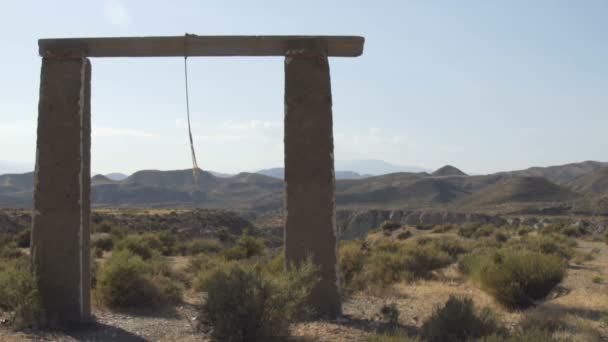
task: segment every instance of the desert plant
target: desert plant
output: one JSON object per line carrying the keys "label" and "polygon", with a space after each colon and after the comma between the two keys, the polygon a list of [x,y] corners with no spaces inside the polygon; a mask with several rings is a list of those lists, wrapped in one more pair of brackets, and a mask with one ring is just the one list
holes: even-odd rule
{"label": "desert plant", "polygon": [[585,232],[582,228],[574,226],[570,226],[563,228],[561,231],[562,234],[567,236],[570,237],[578,237],[582,236]]}
{"label": "desert plant", "polygon": [[18,247],[21,248],[26,248],[30,247],[31,233],[31,229],[28,228],[23,230],[17,234],[16,239],[15,238]]}
{"label": "desert plant", "polygon": [[508,241],[509,240],[509,236],[503,232],[496,232],[494,235],[495,240],[500,243],[503,243]]}
{"label": "desert plant", "polygon": [[157,266],[160,264],[147,263],[139,256],[127,250],[116,251],[110,259],[103,266],[97,280],[97,288],[101,301],[109,307],[117,309],[134,308],[155,308],[175,302],[181,298],[181,289],[179,285],[163,274],[167,268]]}
{"label": "desert plant", "polygon": [[405,230],[403,231],[398,233],[396,237],[397,239],[401,240],[405,240],[411,237],[412,235],[412,234],[409,230]]}
{"label": "desert plant", "polygon": [[469,341],[503,330],[499,326],[491,311],[487,309],[476,312],[473,301],[470,298],[450,296],[448,300],[443,307],[437,308],[427,320],[423,324],[421,328],[422,335],[428,342],[444,342]]}
{"label": "desert plant", "polygon": [[[117,242],[115,250],[120,251],[127,250],[132,253],[140,257],[145,260],[151,259],[158,251],[153,248],[154,242],[149,236],[141,235],[129,235]],[[156,246],[157,248],[160,244],[159,242]]]}
{"label": "desert plant", "polygon": [[476,239],[478,238],[491,236],[496,230],[497,228],[492,225],[483,225],[475,230],[472,234],[471,237]]}
{"label": "desert plant", "polygon": [[379,311],[379,313],[383,320],[389,324],[395,327],[398,323],[400,312],[395,303],[390,303],[392,304],[386,304],[381,307]]}
{"label": "desert plant", "polygon": [[456,239],[448,238],[439,238],[437,239],[433,239],[432,242],[433,245],[440,250],[451,256],[449,257],[455,258],[469,251],[470,248],[469,245],[463,242]]}
{"label": "desert plant", "polygon": [[91,247],[100,249],[102,251],[109,251],[113,249],[114,245],[114,239],[112,235],[105,234],[97,236],[96,236],[92,239],[91,243]]}
{"label": "desert plant", "polygon": [[468,238],[475,238],[486,237],[492,235],[497,228],[490,224],[483,225],[479,224],[466,224],[468,225],[461,226],[458,231],[458,235]]}
{"label": "desert plant", "polygon": [[389,220],[387,220],[382,223],[380,227],[383,232],[391,232],[400,228],[401,227],[401,223],[395,221]]}
{"label": "desert plant", "polygon": [[454,230],[457,228],[457,225],[451,224],[445,224],[441,225],[437,225],[433,228],[432,233],[445,233],[449,231]]}
{"label": "desert plant", "polygon": [[405,248],[405,254],[402,256],[403,260],[403,265],[406,271],[410,273],[415,278],[428,278],[432,271],[445,267],[452,263],[452,260],[448,253],[443,251],[433,244],[428,245]]}
{"label": "desert plant", "polygon": [[220,241],[215,239],[203,239],[199,238],[190,240],[184,243],[180,247],[182,255],[195,255],[201,253],[219,253],[222,249],[222,245]]}
{"label": "desert plant", "polygon": [[232,260],[248,259],[254,256],[263,255],[265,250],[264,242],[260,239],[246,234],[239,238],[234,246],[224,251],[224,255],[227,259]]}
{"label": "desert plant", "polygon": [[109,233],[112,231],[113,227],[112,223],[108,221],[102,221],[93,226],[93,232],[98,233]]}
{"label": "desert plant", "polygon": [[156,236],[160,244],[160,251],[163,255],[167,256],[174,255],[177,253],[178,240],[174,233],[168,230],[160,231]]}
{"label": "desert plant", "polygon": [[213,328],[212,335],[215,340],[222,341],[263,341],[284,340],[289,334],[289,326],[291,322],[302,317],[305,299],[316,282],[316,268],[309,263],[285,273],[280,277],[271,277],[267,274],[255,268],[233,263],[228,267],[217,271],[209,278],[207,299],[202,308],[202,314]]}
{"label": "desert plant", "polygon": [[482,289],[489,293],[500,303],[510,308],[530,306],[536,300],[543,298],[563,279],[566,270],[563,261],[558,257],[525,250],[503,250],[490,256],[486,255],[483,260],[478,261],[475,269],[471,270],[479,281]]}
{"label": "desert plant", "polygon": [[41,320],[43,312],[40,305],[40,301],[35,274],[31,270],[29,266],[29,261],[25,258],[18,258],[16,259],[0,261],[0,309],[11,313],[11,320],[14,326],[21,328],[38,324]]}
{"label": "desert plant", "polygon": [[342,289],[343,294],[347,295],[362,287],[360,276],[364,266],[368,254],[362,242],[356,241],[345,241],[340,244],[339,251],[340,273]]}
{"label": "desert plant", "polygon": [[0,259],[16,259],[20,258],[24,256],[23,251],[19,250],[15,242],[13,241],[4,245],[0,245]]}

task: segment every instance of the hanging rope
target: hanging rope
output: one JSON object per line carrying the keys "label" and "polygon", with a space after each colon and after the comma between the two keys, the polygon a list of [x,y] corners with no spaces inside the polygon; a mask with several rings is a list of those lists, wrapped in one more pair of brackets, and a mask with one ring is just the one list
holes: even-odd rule
{"label": "hanging rope", "polygon": [[188,130],[190,146],[192,162],[192,170],[195,190],[198,188],[198,182],[197,178],[199,167],[197,162],[196,155],[194,147],[191,126],[190,114],[189,99],[188,73],[188,68],[187,61],[188,55],[187,42],[189,34],[186,33],[184,41],[184,72],[185,86],[186,106],[187,118]]}

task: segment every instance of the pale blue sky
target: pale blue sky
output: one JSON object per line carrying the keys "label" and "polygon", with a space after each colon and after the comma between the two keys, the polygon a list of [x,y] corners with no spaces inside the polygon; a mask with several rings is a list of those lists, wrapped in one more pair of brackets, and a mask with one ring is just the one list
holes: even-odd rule
{"label": "pale blue sky", "polygon": [[[177,35],[187,32],[198,34],[297,34],[362,35],[366,37],[364,55],[358,58],[332,58],[336,159],[376,158],[399,164],[436,168],[449,163],[473,174],[586,160],[608,160],[608,1],[165,1],[137,0],[51,1],[6,0],[2,2],[0,20],[0,160],[30,162],[34,159],[40,59],[37,55],[37,39],[47,37]],[[190,167],[185,121],[182,58],[140,59],[93,59],[93,169],[97,172],[131,172],[143,168],[173,169]],[[227,172],[282,166],[283,58],[190,58],[191,105],[199,164],[206,169]]]}

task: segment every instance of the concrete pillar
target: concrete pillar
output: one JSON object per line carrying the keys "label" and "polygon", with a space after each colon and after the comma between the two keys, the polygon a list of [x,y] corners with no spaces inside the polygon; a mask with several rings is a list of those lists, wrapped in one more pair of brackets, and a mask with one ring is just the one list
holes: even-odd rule
{"label": "concrete pillar", "polygon": [[316,40],[292,41],[285,60],[285,117],[284,128],[285,160],[285,250],[286,262],[296,264],[310,256],[320,268],[320,282],[313,290],[308,303],[316,312],[318,316],[335,317],[341,313],[338,277],[337,234],[335,215],[335,183],[333,149],[332,116],[332,104],[329,66],[326,50],[321,41]]}
{"label": "concrete pillar", "polygon": [[42,303],[49,324],[54,325],[83,322],[90,318],[90,136],[91,132],[90,113],[90,83],[91,67],[88,59],[75,57],[67,59],[43,59],[42,64],[38,120],[32,243],[31,251],[34,270],[37,276]]}

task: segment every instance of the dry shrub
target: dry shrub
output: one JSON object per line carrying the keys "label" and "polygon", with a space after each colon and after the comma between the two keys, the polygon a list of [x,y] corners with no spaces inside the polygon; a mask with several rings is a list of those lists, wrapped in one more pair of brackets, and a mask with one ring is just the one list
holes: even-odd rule
{"label": "dry shrub", "polygon": [[387,220],[382,223],[380,227],[382,231],[386,233],[387,232],[389,233],[398,229],[401,227],[401,223],[394,221],[391,220]]}
{"label": "dry shrub", "polygon": [[182,244],[179,248],[182,255],[194,255],[202,253],[212,254],[215,253],[219,253],[222,249],[222,245],[220,241],[216,239],[210,239],[197,238],[188,241]]}
{"label": "dry shrub", "polygon": [[536,300],[544,298],[565,276],[566,268],[564,263],[559,257],[526,250],[503,250],[491,255],[486,255],[474,264],[469,271],[474,274],[474,279],[478,280],[483,290],[489,293],[500,303],[510,308],[518,308],[530,306]]}
{"label": "dry shrub", "polygon": [[473,302],[470,298],[451,296],[444,306],[436,309],[428,319],[423,324],[421,328],[422,335],[428,342],[434,342],[469,341],[498,332],[502,333],[505,330],[499,326],[492,312],[487,309],[477,312]]}
{"label": "dry shrub", "polygon": [[233,260],[237,260],[246,259],[250,258],[254,256],[262,256],[265,252],[265,244],[261,239],[245,234],[239,238],[234,246],[224,251],[223,254],[226,259]]}
{"label": "dry shrub", "polygon": [[290,271],[286,271],[278,276],[273,276],[255,267],[233,263],[226,267],[215,271],[208,280],[207,289],[207,299],[202,308],[202,316],[212,327],[212,337],[218,341],[273,341],[286,339],[289,335],[289,325],[296,320],[303,318],[309,313],[303,303],[318,280],[316,275],[317,269],[310,261],[299,267],[295,267]]}
{"label": "dry shrub", "polygon": [[30,267],[29,260],[23,257],[10,260],[0,260],[0,309],[10,313],[12,325],[18,328],[22,328],[40,324],[43,312],[41,307],[36,278]]}
{"label": "dry shrub", "polygon": [[182,285],[169,277],[170,273],[169,267],[164,260],[157,258],[145,262],[142,257],[127,250],[115,252],[110,260],[103,265],[97,279],[97,292],[102,303],[113,309],[146,308],[157,308],[181,301]]}
{"label": "dry shrub", "polygon": [[[365,289],[382,289],[394,283],[401,281],[410,281],[415,279],[431,277],[433,271],[447,266],[453,262],[452,257],[441,248],[441,244],[429,243],[419,244],[415,242],[402,242],[389,239],[379,241],[371,247],[358,242],[344,243],[340,249],[341,272],[343,289],[346,294]],[[446,244],[444,248],[450,251],[453,247]]]}

